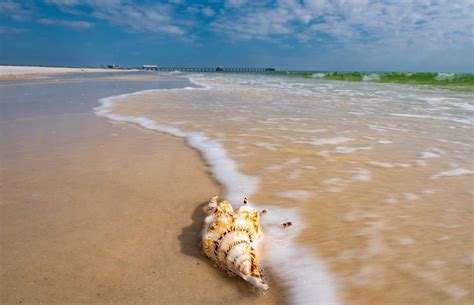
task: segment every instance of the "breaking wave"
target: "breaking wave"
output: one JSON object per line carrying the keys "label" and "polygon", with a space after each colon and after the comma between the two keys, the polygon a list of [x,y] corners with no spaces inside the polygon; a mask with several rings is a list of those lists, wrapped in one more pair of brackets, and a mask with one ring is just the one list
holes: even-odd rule
{"label": "breaking wave", "polygon": [[397,83],[404,84],[427,85],[450,86],[470,86],[474,87],[474,74],[470,73],[447,73],[425,72],[416,72],[412,73],[406,72],[342,72],[320,71],[277,71],[271,73],[277,75],[293,77],[313,78],[329,80],[364,82]]}

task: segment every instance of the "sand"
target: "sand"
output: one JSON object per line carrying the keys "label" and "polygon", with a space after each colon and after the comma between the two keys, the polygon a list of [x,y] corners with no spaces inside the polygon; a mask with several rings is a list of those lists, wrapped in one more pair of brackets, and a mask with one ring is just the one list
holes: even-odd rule
{"label": "sand", "polygon": [[137,69],[124,70],[120,69],[90,68],[59,67],[30,66],[16,66],[0,65],[0,79],[6,79],[32,77],[39,77],[47,75],[61,74],[70,73],[93,73],[116,72],[122,72],[127,71],[131,72],[138,71]]}
{"label": "sand", "polygon": [[[211,178],[198,153],[185,146],[184,140],[147,131],[125,124],[116,124],[95,116],[92,111],[95,100],[79,105],[69,102],[52,106],[46,95],[26,107],[3,98],[2,105],[0,149],[1,179],[0,215],[1,219],[0,240],[1,244],[0,303],[5,304],[255,304],[280,304],[284,301],[276,286],[264,297],[252,292],[248,284],[217,269],[200,253],[198,236],[204,215],[201,207],[209,196],[220,192],[220,188]],[[22,90],[41,91],[43,84],[23,86]]]}

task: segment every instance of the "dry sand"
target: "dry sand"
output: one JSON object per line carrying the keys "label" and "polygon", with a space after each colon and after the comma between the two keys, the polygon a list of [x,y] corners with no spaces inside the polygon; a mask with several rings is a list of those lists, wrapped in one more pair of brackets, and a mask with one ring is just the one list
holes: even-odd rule
{"label": "dry sand", "polygon": [[220,191],[208,174],[198,153],[185,146],[184,140],[142,130],[126,124],[116,124],[94,116],[93,112],[70,112],[70,103],[49,115],[1,116],[0,127],[2,131],[0,141],[1,178],[0,217],[1,267],[0,304],[258,304],[282,304],[282,298],[275,285],[269,294],[260,296],[252,292],[248,284],[217,269],[199,252],[198,237],[203,218],[202,206],[209,196]]}
{"label": "dry sand", "polygon": [[60,67],[54,67],[32,66],[16,66],[0,65],[0,79],[6,79],[32,77],[39,77],[47,75],[61,74],[72,73],[95,73],[114,72],[139,71],[135,69],[125,70],[120,69],[86,68]]}

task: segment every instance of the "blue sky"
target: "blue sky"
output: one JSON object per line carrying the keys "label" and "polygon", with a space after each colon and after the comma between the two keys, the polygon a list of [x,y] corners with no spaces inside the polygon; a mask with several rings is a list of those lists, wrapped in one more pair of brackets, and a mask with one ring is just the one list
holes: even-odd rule
{"label": "blue sky", "polygon": [[0,64],[27,64],[93,66],[113,63],[125,66],[138,66],[144,64],[156,64],[162,66],[195,66],[274,67],[278,69],[307,70],[423,71],[449,71],[474,72],[474,5],[472,0],[401,0],[397,1],[345,0],[285,0],[277,1],[221,0],[201,1],[179,0],[157,1],[105,0],[52,0],[36,1],[0,0]]}

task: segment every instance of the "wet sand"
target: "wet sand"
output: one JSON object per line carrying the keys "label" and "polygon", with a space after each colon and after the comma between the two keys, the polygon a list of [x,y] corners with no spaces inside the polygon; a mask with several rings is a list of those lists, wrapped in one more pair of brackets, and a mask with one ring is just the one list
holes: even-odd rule
{"label": "wet sand", "polygon": [[0,144],[1,176],[1,270],[0,303],[7,304],[255,304],[281,304],[283,300],[276,287],[268,295],[260,296],[252,292],[248,284],[217,269],[200,253],[198,236],[203,218],[202,206],[209,196],[220,191],[219,187],[210,177],[198,153],[185,146],[183,140],[153,132],[147,132],[128,124],[117,124],[95,116],[92,111],[98,98],[107,96],[104,88],[109,88],[111,95],[128,92],[124,87],[129,86],[131,92],[161,86],[175,86],[170,82],[150,82],[146,84],[116,83],[110,80],[75,83],[63,79],[61,84],[32,84],[0,88],[2,113],[0,118],[1,134]]}

